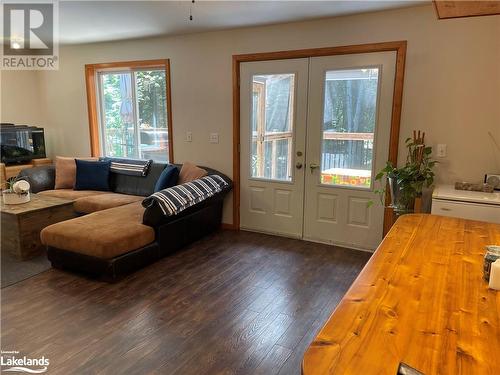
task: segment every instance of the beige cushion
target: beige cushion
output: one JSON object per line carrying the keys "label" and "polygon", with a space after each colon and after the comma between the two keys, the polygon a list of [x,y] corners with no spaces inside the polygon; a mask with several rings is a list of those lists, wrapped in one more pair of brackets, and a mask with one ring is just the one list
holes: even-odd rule
{"label": "beige cushion", "polygon": [[74,187],[76,175],[76,164],[74,158],[56,156],[55,167],[55,189],[70,189]]}
{"label": "beige cushion", "polygon": [[63,199],[71,200],[75,200],[79,198],[90,196],[108,194],[113,194],[110,192],[98,191],[84,190],[62,189],[56,190],[50,190],[42,191],[37,194],[50,196]]}
{"label": "beige cushion", "polygon": [[200,168],[194,164],[189,162],[187,162],[183,164],[179,174],[178,184],[180,184],[192,181],[203,177],[207,175],[207,171],[201,168]]}
{"label": "beige cushion", "polygon": [[[66,157],[56,156],[55,169],[55,189],[71,189],[74,187],[76,179],[76,165],[74,157]],[[82,158],[82,160],[98,160],[98,158]]]}
{"label": "beige cushion", "polygon": [[120,206],[128,204],[135,202],[141,201],[145,198],[141,196],[114,193],[110,193],[106,194],[92,195],[76,199],[73,205],[74,209],[80,213],[90,213],[106,209]]}
{"label": "beige cushion", "polygon": [[142,224],[144,209],[139,201],[127,205],[96,212],[83,216],[51,225],[43,229],[41,233],[41,240],[43,244],[57,248],[104,259],[113,258],[152,243],[155,238],[154,228]]}

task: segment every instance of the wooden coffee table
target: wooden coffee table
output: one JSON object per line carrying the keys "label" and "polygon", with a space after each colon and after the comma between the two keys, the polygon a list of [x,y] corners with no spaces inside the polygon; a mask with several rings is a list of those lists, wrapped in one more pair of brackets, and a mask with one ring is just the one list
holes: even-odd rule
{"label": "wooden coffee table", "polygon": [[1,216],[1,242],[2,252],[7,251],[16,257],[22,260],[28,259],[43,252],[44,248],[40,240],[40,231],[45,227],[55,223],[76,217],[73,208],[73,202],[68,200],[52,197],[42,195],[32,194],[30,202],[16,205],[6,205],[2,202],[0,206]]}

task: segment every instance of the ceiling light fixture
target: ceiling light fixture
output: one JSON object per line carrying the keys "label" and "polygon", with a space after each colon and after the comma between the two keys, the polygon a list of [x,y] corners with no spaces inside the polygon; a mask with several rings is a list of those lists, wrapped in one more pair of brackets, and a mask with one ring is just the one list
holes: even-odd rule
{"label": "ceiling light fixture", "polygon": [[12,35],[10,39],[10,48],[15,49],[20,49],[24,48],[24,42],[23,38],[17,35]]}

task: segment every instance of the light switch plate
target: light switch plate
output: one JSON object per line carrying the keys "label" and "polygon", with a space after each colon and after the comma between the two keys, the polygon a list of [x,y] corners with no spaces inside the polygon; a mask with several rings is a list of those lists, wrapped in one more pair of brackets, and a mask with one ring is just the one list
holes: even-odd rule
{"label": "light switch plate", "polygon": [[188,131],[186,133],[186,142],[192,142],[192,132]]}
{"label": "light switch plate", "polygon": [[219,134],[217,133],[210,133],[209,140],[210,143],[218,144],[219,142]]}
{"label": "light switch plate", "polygon": [[447,145],[445,144],[437,144],[436,156],[438,157],[442,157],[442,158],[446,157]]}

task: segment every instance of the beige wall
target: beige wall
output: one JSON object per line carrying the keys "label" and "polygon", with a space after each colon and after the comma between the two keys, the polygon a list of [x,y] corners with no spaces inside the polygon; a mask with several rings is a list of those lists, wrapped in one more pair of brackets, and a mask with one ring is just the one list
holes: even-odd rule
{"label": "beige wall", "polygon": [[46,124],[43,118],[40,95],[39,73],[35,71],[0,71],[1,99],[1,107],[0,116],[1,122],[6,122],[22,124],[38,125],[42,126]]}
{"label": "beige wall", "polygon": [[[232,54],[343,45],[400,40],[408,40],[408,48],[401,131],[401,140],[405,139],[414,128],[425,130],[430,144],[443,143],[448,144],[448,155],[438,168],[438,181],[451,182],[458,180],[480,181],[485,172],[500,172],[500,154],[487,134],[491,132],[500,144],[500,16],[480,17],[438,21],[431,5],[414,8],[304,22],[144,40],[62,47],[59,71],[39,73],[40,86],[46,100],[47,120],[46,125],[50,130],[50,154],[88,155],[90,151],[84,78],[84,64],[125,60],[160,58],[171,58],[174,150],[176,162],[190,161],[214,167],[232,176],[232,113],[231,58]],[[220,144],[210,144],[207,139],[210,132],[220,132]],[[227,204],[223,221],[231,222],[231,206]],[[193,132],[193,143],[184,142],[186,130]],[[404,159],[404,151],[400,146],[400,160]]]}
{"label": "beige wall", "polygon": [[47,123],[47,115],[46,108],[47,98],[45,94],[45,88],[40,85],[41,74],[36,71],[21,70],[23,71],[0,71],[0,122],[39,126],[45,128],[46,146],[48,151],[55,149],[54,141],[56,141],[55,133],[52,132],[56,129]]}

